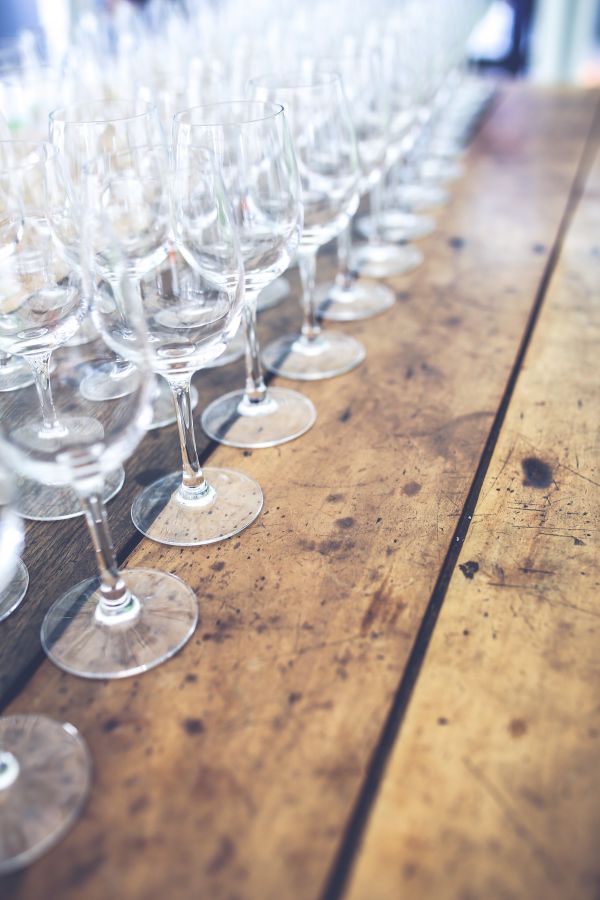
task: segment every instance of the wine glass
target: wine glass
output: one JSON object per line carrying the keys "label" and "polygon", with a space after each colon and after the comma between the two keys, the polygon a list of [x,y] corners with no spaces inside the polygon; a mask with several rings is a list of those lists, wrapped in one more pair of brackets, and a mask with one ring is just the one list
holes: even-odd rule
{"label": "wine glass", "polygon": [[[189,148],[185,158],[170,173],[165,147],[144,147],[100,159],[89,169],[92,191],[110,217],[130,270],[136,272],[149,342],[151,368],[169,383],[176,412],[182,457],[182,469],[149,485],[135,500],[132,509],[132,520],[140,531],[157,542],[184,547],[208,543],[234,535],[253,522],[262,508],[262,493],[255,481],[241,472],[213,467],[201,470],[195,442],[189,392],[192,375],[221,354],[239,327],[243,295],[243,266],[230,211],[213,155],[204,150]],[[102,246],[95,248],[102,274]]]}
{"label": "wine glass", "polygon": [[[0,875],[16,870],[33,861],[64,834],[76,819],[88,793],[90,781],[90,758],[85,744],[75,728],[67,723],[61,724],[42,716],[11,715],[0,718]],[[0,472],[0,597],[7,590],[13,577],[22,543],[22,530],[19,519],[8,504],[7,475]]]}
{"label": "wine glass", "polygon": [[[320,70],[339,71],[349,106],[357,138],[361,174],[360,193],[365,194],[381,179],[385,164],[389,124],[389,109],[386,92],[382,88],[382,75],[379,57],[369,48],[356,47],[346,44],[337,58],[317,60],[316,66]],[[359,278],[350,265],[352,253],[352,223],[350,222],[337,238],[338,254],[338,272],[334,285],[323,285],[317,291],[319,314],[322,318],[340,321],[361,320],[381,313],[392,307],[396,299],[393,291],[384,285]]]}
{"label": "wine glass", "polygon": [[270,447],[291,440],[306,432],[315,421],[316,413],[312,401],[298,392],[278,387],[267,388],[263,378],[256,327],[256,307],[258,295],[286,269],[297,249],[302,225],[302,208],[297,166],[283,108],[277,104],[252,101],[234,101],[196,107],[176,115],[174,121],[174,137],[177,159],[185,162],[188,148],[198,146],[210,148],[216,155],[231,204],[245,268],[246,389],[229,393],[212,402],[202,415],[202,426],[209,436],[225,444],[245,448]]}
{"label": "wine glass", "polygon": [[[49,118],[50,141],[56,145],[66,164],[75,193],[80,189],[83,166],[90,160],[103,154],[125,152],[128,148],[161,143],[162,135],[160,118],[156,106],[141,100],[110,100],[83,101],[51,111]],[[126,388],[131,366],[126,362],[90,374],[90,378],[82,387],[90,398],[96,398],[100,401],[118,396]],[[170,392],[162,379],[157,379],[153,404],[153,428],[164,426],[175,422]],[[79,251],[76,234],[72,232],[69,238],[61,234],[67,254],[73,265],[77,265]],[[197,404],[198,396],[194,389],[192,398]]]}
{"label": "wine glass", "polygon": [[[38,438],[36,420],[38,416],[35,389],[26,388],[0,396],[0,460],[12,471],[41,481],[72,485],[81,500],[96,554],[99,575],[72,587],[52,605],[43,622],[41,636],[44,649],[54,663],[66,671],[88,678],[118,678],[142,672],[166,660],[185,644],[195,629],[198,613],[195,593],[175,576],[144,568],[118,571],[101,493],[104,476],[134,452],[150,423],[153,379],[148,363],[147,341],[137,288],[105,216],[95,209],[93,216],[86,213],[81,230],[83,297],[93,298],[92,314],[99,336],[92,351],[82,357],[80,348],[63,346],[57,357],[57,370],[53,380],[53,407],[58,421],[84,418],[96,422],[96,429],[56,431],[49,437]],[[110,361],[118,361],[125,352],[135,375],[130,373],[127,393],[107,401],[89,400],[80,387],[87,375]],[[112,274],[101,292],[94,292],[92,248],[102,241],[104,266]]]}
{"label": "wine glass", "polygon": [[269,370],[286,377],[309,380],[332,377],[350,371],[364,359],[365,351],[362,344],[350,336],[332,331],[322,331],[317,319],[315,291],[316,258],[319,247],[338,235],[346,227],[357,208],[360,173],[355,135],[339,76],[333,72],[300,73],[267,75],[251,79],[248,89],[256,100],[278,102],[283,105],[290,124],[301,181],[304,212],[304,226],[297,254],[303,288],[304,321],[300,335],[286,336],[270,344],[263,353],[263,360]]}
{"label": "wine glass", "polygon": [[[77,276],[71,272],[51,234],[49,220],[64,206],[65,184],[56,149],[46,142],[1,141],[0,146],[0,212],[3,218],[0,233],[0,350],[25,359],[30,369],[39,399],[39,416],[28,423],[23,439],[33,443],[44,441],[50,444],[58,437],[68,432],[74,435],[89,427],[92,436],[99,430],[95,419],[65,415],[60,421],[53,404],[50,376],[50,358],[54,350],[64,345],[76,332],[87,311],[87,302]],[[16,485],[16,507],[24,518],[50,520],[65,519],[81,514],[78,498],[70,487],[28,478],[27,473],[19,472]],[[121,467],[107,477],[104,487],[104,499],[109,499],[119,491],[125,478]]]}

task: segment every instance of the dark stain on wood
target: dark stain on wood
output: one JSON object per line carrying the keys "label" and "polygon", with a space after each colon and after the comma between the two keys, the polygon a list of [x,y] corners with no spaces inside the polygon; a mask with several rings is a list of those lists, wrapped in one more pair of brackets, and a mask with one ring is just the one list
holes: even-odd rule
{"label": "dark stain on wood", "polygon": [[339,502],[343,500],[344,500],[344,495],[339,493],[331,493],[326,497],[326,501],[332,503]]}
{"label": "dark stain on wood", "polygon": [[386,604],[390,598],[387,588],[388,584],[389,576],[386,576],[380,586],[373,594],[368,607],[363,617],[361,624],[361,634],[366,635],[369,631],[377,618],[385,608]]}
{"label": "dark stain on wood", "polygon": [[453,236],[448,239],[448,245],[453,249],[458,251],[463,249],[466,243],[464,238],[459,236]]}
{"label": "dark stain on wood", "polygon": [[464,563],[459,565],[459,568],[463,574],[467,579],[472,580],[479,569],[479,564],[475,561],[468,561]]}
{"label": "dark stain on wood", "polygon": [[109,733],[117,729],[121,724],[120,720],[115,717],[111,717],[103,723],[102,727],[105,732]]}
{"label": "dark stain on wood", "polygon": [[536,457],[527,457],[522,460],[522,465],[524,476],[523,485],[540,489],[548,487],[552,482],[552,470],[548,464]]}
{"label": "dark stain on wood", "polygon": [[224,868],[230,861],[235,854],[235,845],[227,835],[221,838],[219,847],[215,854],[209,861],[206,867],[206,872],[212,875],[216,874]]}
{"label": "dark stain on wood", "polygon": [[86,861],[74,865],[69,878],[70,884],[77,887],[85,883],[105,861],[104,855],[97,855]]}
{"label": "dark stain on wood", "polygon": [[415,481],[410,481],[402,488],[402,492],[407,496],[413,496],[419,493],[422,489],[422,485]]}
{"label": "dark stain on wood", "polygon": [[291,692],[288,696],[288,702],[290,705],[294,705],[302,699],[303,695],[299,692]]}
{"label": "dark stain on wood", "polygon": [[190,673],[186,674],[185,679],[184,679],[186,683],[196,683],[198,680],[198,675],[195,673]]}
{"label": "dark stain on wood", "polygon": [[355,523],[354,518],[350,517],[344,517],[336,520],[335,524],[339,526],[340,528],[344,529],[348,529],[353,527]]}
{"label": "dark stain on wood", "polygon": [[414,370],[412,366],[408,366],[405,370],[405,377],[408,381],[408,379],[412,379],[414,376]]}
{"label": "dark stain on wood", "polygon": [[437,718],[437,723],[438,725],[443,726],[447,725],[449,721],[446,717],[442,716]]}
{"label": "dark stain on wood", "polygon": [[347,407],[343,412],[339,414],[338,418],[340,422],[344,423],[350,420],[352,416],[352,411],[350,407]]}
{"label": "dark stain on wood", "polygon": [[526,733],[528,729],[527,724],[523,719],[518,718],[514,718],[509,722],[508,729],[510,734],[515,738],[521,737]]}
{"label": "dark stain on wood", "polygon": [[222,571],[225,567],[225,562],[221,560],[214,562],[210,567],[213,571],[218,572]]}
{"label": "dark stain on wood", "polygon": [[199,718],[186,718],[182,724],[184,729],[188,735],[193,736],[198,735],[203,733],[205,729],[203,721]]}

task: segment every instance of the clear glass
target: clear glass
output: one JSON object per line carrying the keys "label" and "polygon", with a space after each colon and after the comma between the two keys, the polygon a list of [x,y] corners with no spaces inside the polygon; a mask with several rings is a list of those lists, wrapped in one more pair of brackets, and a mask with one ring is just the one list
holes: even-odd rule
{"label": "clear glass", "polygon": [[[131,147],[152,145],[162,140],[162,130],[158,111],[154,105],[140,99],[134,100],[105,100],[83,101],[54,110],[49,115],[50,140],[57,148],[66,166],[75,192],[80,191],[83,168],[86,164],[100,156],[126,151]],[[114,368],[96,372],[85,388],[90,396],[94,394],[101,401],[118,395],[127,372],[126,365],[120,369]],[[153,402],[153,428],[163,427],[175,422],[170,391],[163,381],[158,381]],[[65,220],[62,228],[57,228],[56,232],[72,265],[77,267],[79,254],[76,229],[68,227]]]}
{"label": "clear glass", "polygon": [[297,256],[303,288],[303,304],[304,320],[300,334],[278,339],[264,350],[263,359],[270,370],[287,377],[303,380],[314,380],[331,377],[351,370],[365,358],[364,347],[355,339],[345,334],[322,330],[317,317],[315,290],[316,257],[319,248],[345,229],[358,206],[360,173],[356,138],[339,77],[336,73],[316,72],[308,74],[301,72],[288,75],[268,75],[250,80],[249,90],[256,100],[282,103],[285,109],[292,135],[300,174],[304,212],[304,225]]}
{"label": "clear glass", "polygon": [[298,392],[277,387],[267,389],[262,370],[256,324],[258,298],[288,266],[297,249],[302,225],[302,208],[297,166],[283,108],[278,104],[250,101],[235,101],[197,107],[177,114],[174,120],[174,139],[178,160],[185,160],[187,147],[208,147],[217,157],[232,208],[245,268],[244,320],[246,339],[246,381],[244,390],[233,391],[213,401],[202,414],[202,427],[210,437],[227,445],[244,448],[262,448],[280,444],[300,436],[312,426],[316,417],[315,407],[308,398]]}
{"label": "clear glass", "polygon": [[[97,428],[95,420],[66,415],[59,421],[53,404],[50,374],[51,354],[74,336],[86,315],[88,302],[82,291],[80,278],[71,271],[51,233],[49,221],[62,213],[66,187],[56,149],[46,142],[0,141],[0,200],[3,216],[0,263],[2,285],[0,299],[0,351],[27,362],[32,378],[13,385],[13,389],[34,383],[39,400],[39,420],[31,425],[27,440],[52,442],[56,435],[70,432],[73,436],[90,427],[92,436]],[[36,482],[18,475],[15,502],[19,513],[29,519],[58,520],[80,514],[81,508],[76,495],[71,488]],[[122,486],[124,475],[119,466],[104,487],[105,499],[112,497]]]}
{"label": "clear glass", "polygon": [[[238,330],[242,313],[243,267],[230,211],[213,155],[205,150],[191,147],[185,159],[171,172],[164,147],[145,147],[99,159],[96,167],[89,170],[92,206],[101,196],[131,273],[135,272],[142,313],[149,338],[150,366],[169,383],[176,412],[182,458],[182,470],[149,485],[133,502],[132,519],[138,530],[160,543],[187,546],[208,543],[234,535],[253,522],[262,508],[262,493],[255,481],[242,473],[224,469],[201,470],[195,442],[190,395],[192,374],[218,358]],[[105,265],[106,252],[100,241],[95,248],[98,271],[108,280],[111,276]],[[118,319],[113,330],[123,356],[131,354],[130,344],[121,338]]]}
{"label": "clear glass", "polygon": [[0,621],[6,618],[18,608],[25,594],[28,583],[28,575],[26,567],[18,557],[23,545],[23,533],[22,522],[14,510],[9,504],[9,482],[5,473],[0,469]]}
{"label": "clear glass", "polygon": [[[103,217],[83,220],[79,294],[85,304],[92,303],[91,313],[99,336],[92,350],[63,345],[57,357],[52,389],[27,387],[0,395],[0,460],[12,473],[46,484],[69,485],[80,498],[96,554],[100,577],[76,585],[54,603],[42,623],[42,644],[49,657],[64,670],[88,678],[119,678],[149,669],[171,656],[189,639],[195,628],[198,612],[195,594],[175,576],[144,569],[118,570],[102,497],[103,480],[132,454],[149,426],[154,382],[148,364],[145,329],[138,292],[113,240],[110,221]],[[128,361],[131,367],[126,390],[119,397],[104,401],[90,400],[82,386],[89,376],[107,364],[122,364],[121,348],[128,346]],[[95,291],[89,247],[98,245],[98,235],[102,235],[106,269],[110,268],[111,278],[102,291]],[[27,351],[36,339],[29,325],[36,321],[37,307],[20,294],[21,331]],[[57,329],[68,321],[67,297],[55,301]],[[3,246],[2,263],[19,256],[19,244]],[[3,293],[0,302],[7,303],[16,295]],[[11,283],[3,271],[2,285]],[[43,396],[41,420],[39,393]],[[53,331],[49,322],[44,335]]]}

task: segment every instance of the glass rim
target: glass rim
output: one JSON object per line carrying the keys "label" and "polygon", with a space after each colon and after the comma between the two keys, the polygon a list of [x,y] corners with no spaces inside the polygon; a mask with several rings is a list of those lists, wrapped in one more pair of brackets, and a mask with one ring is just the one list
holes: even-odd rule
{"label": "glass rim", "polygon": [[[131,98],[115,98],[108,100],[100,98],[82,101],[53,109],[49,114],[50,122],[61,121],[66,125],[74,125],[78,124],[87,125],[99,125],[111,122],[125,121],[142,118],[149,113],[156,111],[156,105],[147,101]],[[92,107],[96,104],[105,107],[130,104],[132,109],[138,110],[127,115],[105,116],[90,116],[86,118],[67,118],[65,114],[75,110]]]}
{"label": "glass rim", "polygon": [[279,73],[274,72],[252,77],[247,82],[249,86],[269,88],[276,91],[301,90],[317,89],[324,86],[331,86],[337,83],[341,84],[341,77],[335,70],[313,71],[308,73],[301,70],[292,70]]}
{"label": "glass rim", "polygon": [[[195,127],[219,127],[238,126],[248,124],[256,124],[276,118],[284,113],[284,107],[279,103],[272,101],[264,101],[248,99],[221,101],[206,104],[201,104],[179,111],[172,117],[175,124],[183,123]],[[201,122],[185,121],[185,117],[199,110],[213,110],[247,106],[252,105],[265,107],[265,116],[252,116],[236,121],[205,121]],[[266,111],[270,108],[270,112]]]}

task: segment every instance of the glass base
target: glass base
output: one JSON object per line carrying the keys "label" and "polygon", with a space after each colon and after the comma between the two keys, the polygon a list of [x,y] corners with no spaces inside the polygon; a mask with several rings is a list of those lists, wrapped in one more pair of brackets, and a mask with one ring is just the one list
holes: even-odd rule
{"label": "glass base", "polygon": [[346,288],[336,283],[319,287],[316,292],[316,298],[318,305],[318,314],[321,318],[336,321],[350,321],[366,319],[380,314],[391,308],[395,302],[395,296],[392,290],[386,286],[370,282],[353,280]]}
{"label": "glass base", "polygon": [[108,362],[98,366],[85,377],[81,381],[79,388],[82,395],[86,400],[93,402],[103,402],[127,396],[137,390],[139,385],[139,375],[137,369],[133,366],[123,362],[113,363]]}
{"label": "glass base", "polygon": [[[381,213],[380,227],[384,240],[400,243],[406,243],[421,239],[428,236],[435,231],[436,224],[433,218],[402,211],[389,210]],[[357,221],[356,226],[360,234],[367,238],[371,238],[374,234],[374,224],[371,216],[364,216]]]}
{"label": "glass base", "polygon": [[203,368],[215,368],[224,366],[236,362],[244,357],[245,353],[245,339],[244,330],[241,326],[235,336],[229,344],[223,354],[204,366]]}
{"label": "glass base", "polygon": [[404,183],[398,186],[394,194],[394,200],[400,206],[415,212],[425,211],[443,206],[448,203],[449,197],[448,192],[436,185],[424,183]]}
{"label": "glass base", "polygon": [[78,817],[89,791],[91,776],[91,764],[89,752],[79,732],[69,723],[61,724],[43,716],[14,715],[0,718],[0,875],[17,870],[32,862],[61,839]]}
{"label": "glass base", "polygon": [[418,267],[423,262],[424,257],[421,251],[413,245],[401,245],[379,243],[375,244],[367,244],[357,249],[352,256],[350,268],[359,272],[367,277],[378,278],[392,277],[407,273]]}
{"label": "glass base", "polygon": [[289,296],[291,291],[289,281],[283,277],[279,277],[260,292],[257,301],[257,311],[261,312],[276,306]]}
{"label": "glass base", "polygon": [[26,593],[29,582],[29,576],[28,571],[24,563],[18,559],[14,574],[7,586],[0,593],[0,621],[5,619],[18,608]]}
{"label": "glass base", "polygon": [[329,378],[346,373],[354,368],[364,360],[366,353],[364,346],[357,340],[347,335],[329,330],[320,334],[312,341],[300,335],[288,336],[279,339],[267,346],[263,353],[264,364],[270,371],[288,378],[311,381]]}
{"label": "glass base", "polygon": [[[74,490],[67,486],[42,484],[37,481],[17,475],[15,494],[15,508],[23,518],[32,520],[45,521],[54,521],[72,518],[83,514],[81,503],[78,496]],[[119,468],[105,477],[103,498],[106,503],[117,494],[123,485],[125,476],[123,468]]]}
{"label": "glass base", "polygon": [[34,379],[31,368],[25,361],[14,357],[9,357],[0,367],[0,392],[6,392],[21,389],[34,383]]}
{"label": "glass base", "polygon": [[211,488],[205,499],[189,503],[180,496],[182,477],[179,472],[163,477],[146,488],[134,501],[131,512],[133,523],[140,532],[158,543],[176,546],[195,546],[207,544],[231,537],[248,527],[258,517],[263,505],[263,495],[260,486],[252,479],[240,472],[228,469],[209,467],[204,470],[205,477]]}
{"label": "glass base", "polygon": [[316,420],[316,410],[310,399],[295,391],[277,387],[268,388],[267,395],[262,402],[254,404],[246,401],[244,391],[235,391],[218,398],[205,409],[201,419],[203,429],[207,435],[225,445],[242,448],[262,448],[274,446],[293,440],[308,431]]}
{"label": "glass base", "polygon": [[49,658],[61,669],[81,677],[97,679],[117,679],[138,674],[154,667],[171,657],[188,641],[195,629],[198,618],[198,606],[195,592],[175,575],[142,568],[124,569],[121,574],[132,595],[132,606],[121,615],[123,620],[108,624],[98,616],[99,578],[89,579],[72,588],[53,604],[43,621],[41,633],[42,645]]}
{"label": "glass base", "polygon": [[[176,415],[172,392],[165,379],[161,377],[157,377],[156,381],[157,387],[157,391],[153,400],[153,418],[149,430],[165,427],[176,422]],[[196,409],[199,399],[197,390],[192,385],[190,394],[192,410]]]}

